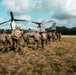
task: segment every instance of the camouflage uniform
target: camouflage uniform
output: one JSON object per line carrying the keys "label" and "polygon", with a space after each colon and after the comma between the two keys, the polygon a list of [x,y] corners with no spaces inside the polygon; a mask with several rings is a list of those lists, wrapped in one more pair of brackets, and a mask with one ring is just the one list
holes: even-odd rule
{"label": "camouflage uniform", "polygon": [[61,33],[62,32],[58,33],[58,37],[60,41],[61,39]]}
{"label": "camouflage uniform", "polygon": [[17,51],[21,52],[21,48],[20,41],[21,34],[20,27],[16,27],[16,29],[14,31],[13,30],[11,35],[13,43],[13,47],[15,51],[15,52],[19,52]]}
{"label": "camouflage uniform", "polygon": [[2,52],[4,52],[8,50],[7,43],[7,35],[5,31],[3,31],[3,32],[0,36],[0,41],[2,45]]}
{"label": "camouflage uniform", "polygon": [[39,41],[41,36],[40,35],[38,31],[36,31],[35,30],[34,35],[35,47],[39,47]]}
{"label": "camouflage uniform", "polygon": [[57,41],[58,39],[58,33],[56,33]]}
{"label": "camouflage uniform", "polygon": [[47,36],[48,42],[50,42],[52,37],[52,33],[50,32],[49,31]]}
{"label": "camouflage uniform", "polygon": [[42,48],[44,48],[44,43],[46,42],[47,38],[46,34],[47,33],[43,32],[41,34],[41,40]]}
{"label": "camouflage uniform", "polygon": [[56,35],[54,31],[52,34],[53,41],[55,41],[55,35]]}
{"label": "camouflage uniform", "polygon": [[47,37],[48,35],[46,30],[45,32],[46,37],[45,44],[47,45],[48,40]]}
{"label": "camouflage uniform", "polygon": [[27,45],[28,47],[29,41],[29,37],[28,32],[25,32],[23,35],[24,42],[25,44],[24,43],[25,47]]}

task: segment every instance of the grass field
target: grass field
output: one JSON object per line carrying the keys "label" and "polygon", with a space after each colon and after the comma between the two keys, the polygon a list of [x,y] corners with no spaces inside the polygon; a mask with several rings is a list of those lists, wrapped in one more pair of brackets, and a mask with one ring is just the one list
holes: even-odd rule
{"label": "grass field", "polygon": [[[21,49],[23,49],[22,53],[18,54],[20,53],[15,53],[12,51],[8,51],[10,52],[4,53],[5,54],[0,53],[0,75],[76,75],[76,36],[62,36],[62,37],[61,41],[56,40],[55,42],[51,41],[48,45],[45,45],[45,49],[40,48],[38,49],[34,49],[30,47],[31,48],[25,47]],[[33,46],[33,44],[29,44],[32,46]],[[31,41],[32,43],[32,40]]]}

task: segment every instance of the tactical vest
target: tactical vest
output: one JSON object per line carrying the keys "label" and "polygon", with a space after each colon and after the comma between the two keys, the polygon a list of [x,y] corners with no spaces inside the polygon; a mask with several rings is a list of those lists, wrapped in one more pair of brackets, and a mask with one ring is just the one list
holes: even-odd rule
{"label": "tactical vest", "polygon": [[6,40],[6,34],[1,34],[0,37],[0,41],[5,42]]}
{"label": "tactical vest", "polygon": [[47,38],[46,34],[44,33],[41,34],[41,39],[44,40],[48,39]]}
{"label": "tactical vest", "polygon": [[26,33],[23,35],[23,39],[26,40],[29,38],[28,33]]}
{"label": "tactical vest", "polygon": [[19,30],[14,30],[12,33],[12,38],[17,39],[19,39],[21,36],[21,31]]}

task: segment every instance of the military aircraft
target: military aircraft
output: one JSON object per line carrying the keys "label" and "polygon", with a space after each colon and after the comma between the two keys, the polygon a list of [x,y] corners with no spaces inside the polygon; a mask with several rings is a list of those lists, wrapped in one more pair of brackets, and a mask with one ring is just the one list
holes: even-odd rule
{"label": "military aircraft", "polygon": [[[56,21],[55,23],[52,19],[51,21],[43,22],[36,22],[32,21],[32,23],[34,23],[38,25],[36,29],[31,29],[31,27],[28,31],[29,36],[33,37],[34,36],[34,32],[35,30],[39,31],[40,34],[43,30],[44,32],[46,28],[45,29],[45,24],[48,23],[53,22],[51,29],[51,31],[56,31]],[[39,29],[38,30],[38,28],[39,28]]]}
{"label": "military aircraft", "polygon": [[16,24],[15,21],[27,21],[27,20],[15,19],[13,15],[13,12],[10,12],[11,20],[6,21],[1,23],[0,24],[1,25],[8,22],[12,22],[10,23],[11,29],[12,30],[14,30],[16,28]]}
{"label": "military aircraft", "polygon": [[46,23],[55,22],[53,20],[49,21],[45,22],[47,21],[37,22],[32,21],[32,23],[34,23],[38,25],[38,27],[36,27],[40,29],[39,33],[40,32],[46,31],[45,30],[45,25]]}

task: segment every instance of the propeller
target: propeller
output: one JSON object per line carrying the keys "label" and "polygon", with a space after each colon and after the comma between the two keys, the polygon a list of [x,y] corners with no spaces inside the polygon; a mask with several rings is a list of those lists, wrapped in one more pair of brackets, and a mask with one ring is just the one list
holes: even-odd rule
{"label": "propeller", "polygon": [[34,23],[39,25],[43,22],[38,23],[40,22],[36,22],[32,21],[32,23]]}
{"label": "propeller", "polygon": [[40,23],[32,21],[32,23],[34,23],[38,25],[37,29],[38,28],[40,28],[42,23],[41,21]]}
{"label": "propeller", "polygon": [[13,12],[10,12],[11,20],[12,22],[14,19]]}
{"label": "propeller", "polygon": [[16,21],[28,21],[26,20],[14,19]]}
{"label": "propeller", "polygon": [[13,21],[27,21],[27,20],[15,19],[14,20],[13,12],[10,12],[11,20],[11,21],[15,20]]}
{"label": "propeller", "polygon": [[36,28],[41,28],[41,25],[40,25]]}
{"label": "propeller", "polygon": [[0,25],[11,21],[12,20],[10,20],[0,23]]}
{"label": "propeller", "polygon": [[[33,23],[38,24],[38,27],[36,28],[40,28],[42,23],[43,22],[38,22],[30,21]],[[45,22],[45,23],[49,23],[54,21],[52,20],[50,21]]]}
{"label": "propeller", "polygon": [[10,20],[0,23],[0,25],[11,21],[12,23],[13,20],[16,21],[27,21],[27,20],[15,19],[14,19],[13,12],[10,12],[11,20]]}

